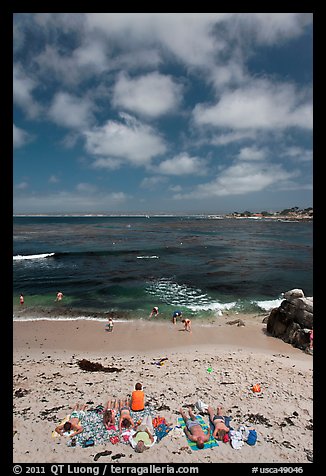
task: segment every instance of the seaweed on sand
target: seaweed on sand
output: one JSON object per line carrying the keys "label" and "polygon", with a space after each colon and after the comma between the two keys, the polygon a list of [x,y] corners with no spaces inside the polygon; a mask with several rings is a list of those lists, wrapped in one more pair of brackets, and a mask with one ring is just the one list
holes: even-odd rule
{"label": "seaweed on sand", "polygon": [[98,363],[92,362],[86,359],[78,360],[78,364],[81,369],[86,371],[95,372],[99,371],[108,372],[120,372],[124,369],[120,369],[115,367],[104,367],[102,364]]}

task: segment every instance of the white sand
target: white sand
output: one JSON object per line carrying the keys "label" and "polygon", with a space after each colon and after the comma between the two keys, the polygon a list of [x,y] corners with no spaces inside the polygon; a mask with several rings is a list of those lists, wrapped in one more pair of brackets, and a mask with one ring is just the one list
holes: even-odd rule
{"label": "white sand", "polygon": [[[247,323],[244,327],[231,326],[225,323],[231,318],[224,317],[202,324],[193,321],[193,333],[184,332],[181,323],[160,322],[150,321],[116,322],[113,333],[105,332],[104,322],[76,321],[48,321],[14,322],[14,422],[13,455],[14,462],[63,463],[93,463],[95,454],[109,448],[111,455],[100,457],[98,463],[179,463],[183,464],[219,462],[228,463],[308,463],[313,451],[313,357],[278,339],[267,336],[260,316],[237,316]],[[69,448],[64,437],[52,438],[50,433],[76,402],[95,402],[90,407],[106,403],[108,398],[122,398],[129,395],[138,381],[143,384],[147,402],[157,408],[164,405],[170,408],[157,413],[176,425],[180,406],[192,405],[199,399],[215,407],[222,402],[226,415],[232,416],[232,425],[236,430],[240,424],[254,425],[259,437],[255,446],[245,445],[237,451],[228,443],[219,442],[218,447],[196,451],[190,451],[185,435],[176,430],[171,432],[158,443],[142,454],[136,453],[129,445],[108,443],[89,448]],[[78,360],[85,359],[124,369],[118,373],[90,372],[79,369]],[[261,393],[254,394],[250,388],[256,383],[261,384]],[[154,361],[164,357],[168,358],[163,366],[151,365]],[[111,457],[118,453],[126,455],[114,461]],[[210,366],[213,372],[206,371]]]}

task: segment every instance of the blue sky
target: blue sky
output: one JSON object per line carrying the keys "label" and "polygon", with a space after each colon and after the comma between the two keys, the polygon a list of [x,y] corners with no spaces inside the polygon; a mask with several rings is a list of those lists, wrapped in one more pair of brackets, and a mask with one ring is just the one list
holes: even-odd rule
{"label": "blue sky", "polygon": [[13,206],[15,214],[44,213],[223,213],[235,211],[271,211],[296,206],[303,208],[312,206],[313,143],[312,66],[313,13],[14,13],[13,30],[13,146]]}

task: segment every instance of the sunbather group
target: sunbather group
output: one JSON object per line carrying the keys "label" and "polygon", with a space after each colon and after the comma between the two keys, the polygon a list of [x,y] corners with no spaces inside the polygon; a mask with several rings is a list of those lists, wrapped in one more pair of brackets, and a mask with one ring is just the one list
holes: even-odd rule
{"label": "sunbather group", "polygon": [[[144,410],[145,404],[145,398],[141,383],[137,383],[130,399],[128,398],[121,400],[108,400],[103,410],[103,424],[107,430],[117,430],[116,425],[116,416],[119,412],[118,427],[119,434],[122,434],[127,431],[133,431],[129,440],[132,447],[138,452],[142,452],[150,447],[155,443],[156,439],[152,422],[152,417],[149,415],[144,416],[140,421],[135,422],[130,412],[135,412]],[[179,411],[185,423],[185,433],[189,440],[195,442],[199,449],[204,448],[205,442],[209,441],[211,437],[210,428],[205,432],[200,423],[196,418],[193,412],[189,408],[189,418],[181,407]],[[71,438],[75,437],[83,431],[83,427],[80,422],[84,415],[87,405],[82,405],[76,404],[72,409],[69,420],[57,426],[55,430],[59,435]],[[223,416],[222,407],[218,406],[216,412],[209,406],[207,410],[210,420],[214,426],[212,437],[222,441],[224,436],[229,431],[229,429],[225,424],[225,417]]]}
{"label": "sunbather group", "polygon": [[[107,430],[116,429],[116,416],[119,411],[119,421],[118,425],[119,433],[122,433],[128,430],[134,430],[130,443],[137,452],[142,452],[154,444],[155,440],[154,431],[152,423],[152,418],[149,414],[142,418],[141,422],[135,423],[131,415],[131,411],[135,412],[144,410],[145,404],[145,398],[141,383],[137,383],[130,399],[116,400],[108,400],[103,410],[103,424]],[[83,427],[80,422],[85,413],[87,405],[82,405],[76,404],[72,409],[69,420],[57,426],[55,430],[59,435],[71,438],[75,437],[83,431]]]}
{"label": "sunbather group", "polygon": [[[210,433],[210,429],[209,427],[205,433],[200,423],[196,418],[193,412],[189,408],[189,419],[186,414],[181,407],[179,411],[184,421],[186,426],[184,430],[186,435],[190,441],[196,442],[197,447],[200,449],[204,448],[205,442],[209,441],[211,437]],[[210,420],[214,426],[212,437],[222,441],[227,432],[229,432],[229,428],[225,424],[225,418],[222,411],[222,406],[218,406],[215,414],[213,409],[210,405],[207,410]]]}

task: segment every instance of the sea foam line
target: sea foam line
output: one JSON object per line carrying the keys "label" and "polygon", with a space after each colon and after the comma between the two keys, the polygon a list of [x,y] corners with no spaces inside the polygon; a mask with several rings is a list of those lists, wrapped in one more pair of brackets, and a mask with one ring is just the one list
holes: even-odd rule
{"label": "sea foam line", "polygon": [[55,255],[54,251],[53,253],[49,253],[30,255],[19,255],[13,256],[13,260],[26,260],[39,259],[43,259]]}

